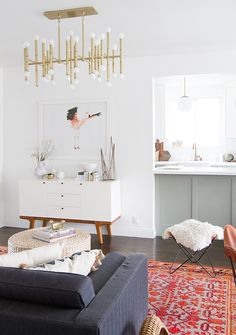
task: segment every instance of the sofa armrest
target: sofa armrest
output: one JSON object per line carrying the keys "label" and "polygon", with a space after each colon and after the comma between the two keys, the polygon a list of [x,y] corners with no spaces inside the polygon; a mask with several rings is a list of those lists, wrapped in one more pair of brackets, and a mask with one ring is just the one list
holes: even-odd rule
{"label": "sofa armrest", "polygon": [[148,308],[148,292],[147,269],[147,259],[145,255],[141,254],[130,254],[124,261],[87,307],[81,311],[76,320],[78,332],[81,335],[126,335],[137,335],[143,320],[146,317]]}

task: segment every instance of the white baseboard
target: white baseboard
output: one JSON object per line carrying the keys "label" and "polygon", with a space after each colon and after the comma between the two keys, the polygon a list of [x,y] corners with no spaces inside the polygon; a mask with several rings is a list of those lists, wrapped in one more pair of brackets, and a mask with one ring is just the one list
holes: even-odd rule
{"label": "white baseboard", "polygon": [[[152,229],[139,226],[129,225],[120,224],[117,222],[112,225],[112,235],[117,236],[139,237],[140,238],[153,238],[155,237],[155,233]],[[7,221],[5,225],[6,226],[11,227],[26,228],[30,227],[27,220],[18,220],[16,225],[16,221]],[[96,230],[95,225],[91,224],[78,224],[74,223],[76,224],[69,224],[79,227],[84,230],[85,230],[90,233],[95,234],[96,234]],[[106,233],[106,228],[102,226],[102,231],[105,235]],[[40,222],[36,222],[36,227],[40,227],[41,223]]]}

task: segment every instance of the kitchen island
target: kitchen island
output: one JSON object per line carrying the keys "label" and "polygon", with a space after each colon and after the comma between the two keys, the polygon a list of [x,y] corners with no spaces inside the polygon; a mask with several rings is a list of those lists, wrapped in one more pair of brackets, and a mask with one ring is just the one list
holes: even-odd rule
{"label": "kitchen island", "polygon": [[155,180],[156,235],[161,235],[166,228],[172,225],[180,222],[186,219],[193,218],[202,221],[206,221],[210,223],[224,227],[227,224],[231,224],[236,225],[236,163],[188,162],[159,162],[154,170]]}

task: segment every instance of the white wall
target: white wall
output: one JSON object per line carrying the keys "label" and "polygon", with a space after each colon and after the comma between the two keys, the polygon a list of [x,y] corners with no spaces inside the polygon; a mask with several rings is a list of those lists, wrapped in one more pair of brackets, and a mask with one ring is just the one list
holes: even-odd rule
{"label": "white wall", "polygon": [[3,226],[4,224],[4,201],[3,182],[3,137],[3,70],[4,69],[0,68],[0,226]]}
{"label": "white wall", "polygon": [[[30,157],[31,149],[37,141],[37,102],[43,100],[62,100],[79,99],[83,100],[96,99],[107,99],[111,102],[112,110],[112,131],[117,147],[117,171],[122,183],[122,219],[113,225],[113,233],[119,235],[127,235],[145,237],[154,237],[154,178],[152,173],[153,161],[153,125],[152,102],[152,77],[171,75],[206,73],[236,72],[236,52],[199,54],[185,55],[178,55],[127,59],[125,65],[126,79],[122,81],[117,81],[110,90],[99,83],[88,80],[86,76],[81,81],[80,87],[72,91],[63,80],[59,80],[56,88],[43,85],[39,89],[24,86],[22,75],[22,69],[12,68],[4,70],[4,154],[5,212],[5,224],[18,226],[26,224],[18,219],[18,207],[17,184],[19,179],[33,176],[34,163]],[[76,167],[76,162],[71,162],[71,169]]]}

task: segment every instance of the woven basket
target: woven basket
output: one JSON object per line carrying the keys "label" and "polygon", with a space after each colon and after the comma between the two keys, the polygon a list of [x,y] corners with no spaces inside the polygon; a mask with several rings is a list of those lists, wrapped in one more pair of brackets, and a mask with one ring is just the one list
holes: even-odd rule
{"label": "woven basket", "polygon": [[139,335],[169,335],[169,333],[167,329],[163,323],[160,319],[160,318],[154,315],[153,315],[146,318],[143,323],[141,329],[139,333]]}

